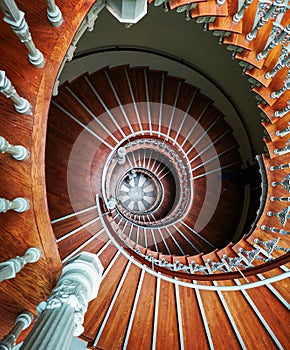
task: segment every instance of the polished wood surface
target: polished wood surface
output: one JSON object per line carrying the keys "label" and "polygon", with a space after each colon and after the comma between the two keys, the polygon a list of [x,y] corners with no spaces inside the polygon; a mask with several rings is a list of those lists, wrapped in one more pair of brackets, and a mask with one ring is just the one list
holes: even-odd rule
{"label": "polished wood surface", "polygon": [[[78,26],[93,2],[89,1],[58,1],[66,20],[61,28],[53,28],[46,22],[46,7],[44,3],[27,3],[19,0],[20,7],[24,9],[36,44],[46,56],[46,67],[42,69],[32,68],[27,61],[27,55],[20,42],[10,45],[15,36],[6,24],[0,23],[0,37],[3,46],[1,64],[22,97],[28,98],[33,107],[33,116],[18,116],[9,101],[0,95],[1,111],[5,121],[1,127],[1,132],[12,144],[22,144],[30,150],[31,158],[23,163],[17,163],[6,154],[1,155],[0,173],[2,183],[1,196],[11,199],[19,195],[28,198],[32,205],[29,212],[21,214],[10,212],[1,215],[1,261],[23,254],[30,245],[41,246],[44,256],[34,265],[27,265],[15,280],[1,282],[0,308],[2,317],[1,336],[8,332],[18,314],[25,308],[34,311],[37,303],[45,299],[54,284],[62,266],[61,262],[83,250],[97,253],[105,269],[105,274],[97,300],[91,302],[86,317],[83,338],[90,343],[90,348],[110,350],[122,348],[127,334],[138,283],[142,272],[132,264],[128,269],[128,273],[106,323],[104,319],[127,266],[128,262],[108,240],[98,223],[89,224],[95,217],[94,212],[75,215],[52,224],[55,232],[53,237],[50,221],[61,218],[94,205],[96,189],[100,186],[100,169],[98,156],[107,154],[107,150],[98,144],[99,153],[92,160],[81,154],[79,160],[80,168],[72,182],[78,201],[76,206],[72,205],[70,194],[66,186],[66,174],[75,139],[83,129],[55,106],[51,104],[51,115],[56,111],[58,116],[49,127],[46,146],[46,119],[53,83],[61,62]],[[182,332],[186,349],[207,349],[209,345],[201,317],[201,307],[193,290],[179,286],[179,300],[173,284],[161,280],[159,301],[157,306],[157,278],[145,273],[143,283],[128,340],[128,349],[150,349],[154,339],[158,349],[178,349],[181,345],[181,335],[178,322],[177,308],[180,304]],[[195,253],[191,256],[178,256],[164,255],[168,261],[195,262],[200,263],[209,256],[214,260],[218,254],[221,259],[223,253],[236,255],[239,247],[252,248],[255,236],[265,240],[280,237],[279,246],[289,248],[289,237],[260,229],[261,225],[288,230],[288,225],[282,226],[276,217],[266,216],[267,211],[277,212],[285,207],[286,203],[269,201],[270,196],[287,196],[288,192],[279,187],[271,188],[271,181],[282,181],[288,173],[288,169],[271,172],[268,167],[289,162],[287,155],[268,158],[264,157],[269,191],[264,209],[256,228],[250,237],[245,237],[235,245],[229,244],[224,248],[205,255]],[[241,292],[228,292],[223,295],[244,342],[249,347],[273,349],[277,347]],[[200,295],[214,346],[218,349],[239,349],[238,339],[218,295],[213,292],[201,291]],[[247,292],[285,349],[290,346],[287,336],[287,309],[266,286]],[[177,94],[178,79],[167,76],[165,72],[147,72],[149,96],[158,104],[164,98],[170,100]],[[258,0],[246,10],[241,34],[236,33],[224,38],[223,42],[253,51],[243,53],[240,58],[251,63],[255,56],[255,40],[251,43],[246,42],[245,36],[251,29]],[[118,79],[126,79],[125,68],[128,72],[135,101],[140,102],[146,101],[144,73],[148,68],[137,68],[133,71],[125,65],[109,72],[113,85],[118,89]],[[269,91],[263,88],[256,91],[267,103],[258,106],[268,117],[273,125],[269,130],[275,143],[267,142],[270,153],[274,146],[280,145],[281,140],[272,135],[280,118],[274,118],[274,111],[286,107],[288,92],[274,102],[267,98]],[[115,110],[114,116],[120,120],[122,114],[104,69],[86,78],[97,88],[102,100]],[[176,107],[184,111],[194,93],[196,94],[190,113],[195,121],[210,101],[195,88],[182,84]],[[230,27],[230,2],[218,9],[215,1],[208,1],[192,11],[193,16],[223,16],[208,28],[217,30],[223,25]],[[86,80],[83,76],[68,87],[83,100],[88,95],[87,107],[97,116],[105,110]],[[92,120],[91,114],[81,106],[68,89],[64,86],[64,98],[54,99],[64,108],[73,113],[77,107],[81,121],[89,124]],[[222,165],[227,166],[240,157],[234,140],[229,135],[224,141],[227,148],[233,145],[220,159]],[[224,178],[222,200],[224,204],[227,196],[235,197],[232,207],[239,201],[235,187]],[[285,280],[272,284],[285,300],[289,297],[289,281]],[[277,267],[269,272],[260,261],[256,268],[266,277],[283,272]],[[223,204],[214,221],[223,227],[225,214],[230,208]],[[46,201],[44,163],[45,145],[47,149],[47,176],[49,215]],[[122,103],[134,102],[127,94],[129,87],[126,82],[124,91],[118,91]],[[273,91],[283,84],[279,73],[267,86]],[[216,224],[210,223],[213,234],[206,237],[218,247]],[[196,199],[206,185],[202,176],[196,184]],[[224,126],[209,130],[208,134],[214,142]],[[157,338],[153,339],[154,312],[158,309]],[[158,109],[152,108],[152,114],[154,119],[153,128],[157,131]],[[200,241],[190,232],[184,233],[197,247]],[[161,79],[171,86],[161,97]],[[96,348],[92,345],[104,321],[104,326]],[[103,132],[102,136],[109,143],[113,142],[113,137]],[[93,147],[88,151],[93,152],[96,140],[86,134]],[[273,256],[285,258],[283,251],[274,251]],[[80,176],[90,163],[90,175]],[[184,4],[180,2],[170,2],[172,8]],[[222,152],[222,142],[215,145],[217,151]],[[251,281],[258,280],[249,273],[246,277]],[[206,128],[208,119],[202,118],[201,122]],[[233,282],[219,280],[218,284],[229,284]],[[115,130],[113,135],[118,138],[121,130]],[[135,110],[131,108],[126,111],[134,116]],[[137,119],[131,126],[137,131]],[[201,167],[196,173],[200,175],[205,168]],[[264,33],[259,46],[266,41]],[[256,61],[255,66],[263,68],[261,64]],[[63,126],[70,131],[64,134]],[[140,114],[146,115],[145,107]],[[207,116],[212,107],[208,105]],[[159,254],[152,251],[153,257]],[[257,72],[252,75],[258,78]]]}
{"label": "polished wood surface", "polygon": [[191,9],[190,14],[192,18],[207,16],[227,16],[228,14],[227,1],[222,5],[220,6],[217,4],[215,0],[208,0],[205,2],[198,3],[198,4],[196,8]]}
{"label": "polished wood surface", "polygon": [[227,16],[222,16],[216,17],[216,19],[208,24],[208,29],[212,31],[212,30],[219,31],[222,33],[224,31],[227,33],[241,33],[242,31],[243,24],[242,22],[236,23],[233,22],[232,17],[237,13],[238,9],[238,3],[234,0],[230,0],[232,1],[227,1],[228,12]]}
{"label": "polished wood surface", "polygon": [[[102,196],[101,179],[102,168],[111,150],[103,145],[83,128],[87,127],[112,146],[116,143],[111,134],[120,141],[122,136],[104,110],[104,103],[126,135],[129,131],[129,127],[125,125],[125,115],[129,120],[134,132],[141,131],[141,127],[159,131],[184,145],[184,152],[188,152],[193,177],[198,177],[193,184],[194,189],[191,208],[184,221],[190,227],[194,228],[203,206],[212,214],[210,222],[198,231],[212,246],[181,225],[177,225],[186,238],[173,228],[156,230],[152,239],[149,231],[147,244],[149,249],[156,250],[156,245],[162,254],[181,254],[180,249],[190,255],[211,250],[213,246],[222,247],[230,241],[236,231],[239,213],[242,209],[243,197],[243,190],[242,186],[232,184],[228,181],[221,181],[222,173],[206,174],[226,166],[226,174],[230,175],[232,171],[236,172],[241,161],[238,149],[238,144],[233,135],[230,125],[223,120],[222,112],[217,109],[209,98],[199,92],[197,88],[184,83],[180,78],[169,76],[165,72],[148,70],[144,67],[130,68],[126,65],[109,69],[105,68],[90,75],[86,74],[69,83],[64,84],[51,107],[47,143],[47,173],[48,201],[51,208],[51,218],[54,219],[94,206],[95,192]],[[175,186],[172,176],[167,175],[161,182],[165,193],[160,209],[153,215],[157,220],[170,211],[173,202],[172,191]],[[88,236],[80,231],[71,238],[71,248],[66,248],[66,239],[59,246],[62,253],[64,249],[74,250],[79,245],[84,243]],[[145,244],[144,230],[138,231],[134,228],[131,232],[131,238],[140,244]],[[217,201],[210,194],[216,186],[217,181],[221,183],[221,188]],[[145,159],[145,163],[154,170],[160,167],[161,163]],[[184,123],[184,127],[177,137],[177,132],[187,109],[189,114]],[[86,139],[84,144],[80,143],[80,149],[76,152],[76,146],[84,133]],[[149,105],[147,99],[146,80],[148,84]],[[74,230],[75,226],[72,222],[69,230]],[[115,103],[121,103],[122,108],[117,108]],[[148,114],[148,104],[150,108],[150,118]],[[122,230],[125,222],[120,222]],[[60,229],[64,235],[66,228]],[[202,215],[206,215],[204,207]],[[56,236],[60,237],[57,229]],[[192,240],[193,246],[188,242]],[[64,221],[67,226],[69,221]]]}
{"label": "polished wood surface", "polygon": [[[55,283],[62,267],[49,218],[46,199],[44,168],[44,163],[46,128],[46,118],[55,77],[67,49],[80,22],[94,1],[72,1],[64,6],[65,1],[59,1],[58,5],[63,8],[64,24],[59,28],[52,27],[48,22],[46,16],[46,3],[29,3],[19,0],[18,4],[25,12],[35,44],[42,52],[46,60],[45,68],[41,69],[34,68],[28,61],[26,49],[12,31],[8,24],[1,21],[0,26],[0,35],[3,51],[1,58],[1,69],[4,70],[19,94],[29,100],[32,106],[32,115],[20,115],[15,111],[11,101],[0,95],[1,113],[6,122],[1,124],[1,134],[13,144],[23,144],[30,152],[30,158],[24,162],[18,162],[5,154],[0,158],[1,196],[11,200],[16,197],[24,197],[30,201],[30,211],[21,214],[13,212],[2,214],[0,218],[1,236],[1,261],[5,261],[18,255],[23,255],[29,247],[34,246],[41,248],[43,254],[41,259],[35,264],[28,264],[15,279],[1,283],[0,289],[4,299],[6,294],[11,296],[17,305],[35,312],[36,305],[47,297]],[[7,325],[15,321],[15,314],[11,304],[11,314],[5,318]],[[0,335],[4,335],[7,329],[1,326]]]}

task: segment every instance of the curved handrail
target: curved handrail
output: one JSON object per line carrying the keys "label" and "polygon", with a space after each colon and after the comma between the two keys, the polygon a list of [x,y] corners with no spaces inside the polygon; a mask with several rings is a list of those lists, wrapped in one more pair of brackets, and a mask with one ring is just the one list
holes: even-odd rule
{"label": "curved handrail", "polygon": [[[218,290],[220,286],[210,286],[198,285],[191,286],[191,283],[179,283],[178,278],[196,281],[207,281],[230,280],[238,279],[244,276],[250,276],[259,274],[281,266],[290,261],[290,252],[274,260],[264,264],[247,269],[242,271],[242,275],[240,272],[230,272],[207,275],[196,275],[198,274],[191,275],[177,271],[174,271],[154,265],[144,258],[140,257],[135,251],[124,245],[124,243],[112,228],[105,214],[101,200],[97,193],[96,198],[96,205],[100,220],[108,236],[112,242],[121,252],[125,257],[134,263],[134,264],[152,274],[171,282],[196,288],[210,290]],[[263,280],[267,282],[261,284],[259,283],[249,283],[241,286],[241,288],[236,288],[239,286],[226,286],[235,288],[221,289],[223,290],[237,290],[251,288],[283,279],[290,276],[290,272],[288,271],[272,278]]]}

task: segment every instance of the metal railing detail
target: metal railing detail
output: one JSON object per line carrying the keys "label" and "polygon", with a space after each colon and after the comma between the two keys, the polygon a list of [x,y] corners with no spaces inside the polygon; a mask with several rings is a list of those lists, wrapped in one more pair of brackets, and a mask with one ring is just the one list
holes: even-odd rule
{"label": "metal railing detail", "polygon": [[[275,187],[275,186],[280,185],[282,185],[284,189],[290,193],[290,174],[289,174],[287,175],[286,175],[284,179],[282,181],[272,182],[271,185]],[[284,168],[286,168],[286,165],[289,165],[287,164],[286,163]],[[283,169],[282,167],[278,169]]]}
{"label": "metal railing detail", "polygon": [[[175,264],[171,264],[166,261],[156,259],[152,256],[144,256],[143,260],[147,262],[147,264],[145,264],[134,257],[130,251],[133,252],[132,248],[128,247],[128,243],[119,238],[118,241],[111,232],[112,228],[108,227],[108,222],[102,212],[98,195],[96,195],[96,203],[99,216],[103,227],[110,240],[127,259],[141,269],[159,278],[172,283],[191,288],[196,289],[216,291],[232,291],[248,289],[275,282],[290,277],[290,270],[275,276],[255,282],[248,283],[239,267],[245,268],[246,272],[248,268],[252,267],[252,255],[255,254],[255,257],[259,256],[260,260],[272,261],[272,257],[267,256],[263,258],[263,248],[254,249],[249,258],[241,253],[234,258],[228,257],[225,255],[221,260],[221,262],[207,262],[208,265],[201,265],[193,263],[187,267],[184,265],[177,262]],[[203,275],[211,275],[210,271],[223,271],[222,275],[226,275],[225,270],[229,271],[236,270],[247,283],[233,286],[207,285],[199,284],[196,280],[199,274],[192,274],[195,280],[194,283],[179,280],[176,276],[172,277],[165,273],[171,271],[175,272],[188,269],[187,268],[195,270],[199,272]],[[162,264],[167,265],[174,270],[164,269],[164,273],[161,273],[160,269],[155,271],[155,267],[163,267]],[[158,260],[157,264],[154,264],[155,260]],[[186,276],[191,276],[188,272]],[[214,273],[211,277],[215,277]],[[117,233],[114,234],[119,237]],[[122,243],[119,242],[119,239]]]}
{"label": "metal railing detail", "polygon": [[267,216],[273,216],[277,217],[281,224],[284,226],[286,225],[287,221],[290,217],[290,206],[287,207],[283,209],[279,212],[273,212],[269,211],[267,212]]}
{"label": "metal railing detail", "polygon": [[[285,128],[280,130],[277,130],[275,133],[276,136],[284,137],[286,135],[290,133],[290,126],[289,126]],[[287,123],[290,124],[290,122]]]}

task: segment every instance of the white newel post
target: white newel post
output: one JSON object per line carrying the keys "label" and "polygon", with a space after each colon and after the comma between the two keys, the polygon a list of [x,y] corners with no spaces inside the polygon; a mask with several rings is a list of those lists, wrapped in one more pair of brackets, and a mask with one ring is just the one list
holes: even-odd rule
{"label": "white newel post", "polygon": [[88,306],[88,302],[96,297],[98,293],[103,267],[97,256],[91,253],[83,252],[70,260],[64,268],[55,288],[53,290],[47,301],[39,304],[38,309],[40,313],[38,320],[25,340],[20,350],[65,350],[69,349],[73,336],[79,336],[83,331],[83,326],[84,316]]}

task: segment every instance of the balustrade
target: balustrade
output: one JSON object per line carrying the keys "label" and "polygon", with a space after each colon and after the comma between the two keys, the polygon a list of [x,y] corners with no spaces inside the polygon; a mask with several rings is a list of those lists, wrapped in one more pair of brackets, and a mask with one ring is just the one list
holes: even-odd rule
{"label": "balustrade", "polygon": [[11,82],[7,77],[5,72],[1,70],[0,71],[0,91],[3,95],[11,100],[14,104],[16,111],[22,114],[31,114],[31,106],[29,102],[24,98],[19,96]]}
{"label": "balustrade", "polygon": [[257,15],[259,19],[254,27],[251,32],[250,32],[246,35],[246,39],[247,41],[251,41],[255,38],[256,38],[258,32],[267,22],[270,18],[275,19],[279,14],[284,13],[287,9],[287,3],[283,4],[284,0],[276,0],[272,3],[271,1],[265,0],[262,1],[260,0],[259,3],[257,11]]}
{"label": "balustrade", "polygon": [[281,155],[283,155],[290,152],[290,149],[289,140],[288,140],[285,146],[281,148],[277,149],[274,149],[274,154]]}
{"label": "balustrade", "polygon": [[289,69],[286,77],[284,81],[284,85],[277,91],[272,92],[271,94],[271,98],[279,98],[285,91],[290,89],[290,71]]}
{"label": "balustrade", "polygon": [[95,298],[98,293],[103,267],[96,255],[91,253],[83,252],[69,261],[64,268],[55,288],[53,290],[47,301],[43,302],[38,305],[39,316],[38,320],[28,335],[20,349],[25,350],[65,350],[69,349],[73,336],[79,336],[83,331],[84,315],[88,306],[88,302]]}
{"label": "balustrade", "polygon": [[29,156],[29,151],[24,147],[20,145],[12,146],[4,137],[0,136],[0,152],[4,153],[6,152],[11,154],[13,158],[19,161],[23,161],[27,159]]}
{"label": "balustrade", "polygon": [[29,311],[25,311],[18,316],[15,322],[15,325],[11,331],[0,340],[0,350],[12,350],[15,345],[17,339],[22,331],[29,327],[34,318],[33,314]]}
{"label": "balustrade", "polygon": [[247,265],[252,266],[254,261],[259,260],[263,262],[267,262],[269,259],[264,258],[259,255],[261,253],[261,249],[260,248],[256,248],[250,251],[244,249],[240,247],[238,250],[239,252],[238,254]]}
{"label": "balustrade", "polygon": [[[260,254],[263,253],[261,246],[251,250],[246,250],[242,248],[239,248],[239,252],[237,256],[233,257],[228,257],[225,253],[220,261],[212,261],[211,259],[207,259],[204,265],[199,264],[193,261],[188,265],[183,264],[178,261],[171,263],[165,260],[164,258],[160,260],[154,257],[150,254],[147,255],[143,253],[138,249],[134,249],[137,254],[154,265],[165,268],[172,271],[180,271],[189,274],[201,273],[206,275],[211,274],[217,271],[225,273],[231,271],[240,271],[239,268],[246,269],[253,266],[253,261],[258,261],[267,262],[274,259],[271,254],[275,250],[282,250],[288,253],[289,249],[288,248],[284,248],[277,245],[279,239],[275,239],[267,241],[263,241],[255,238],[255,243],[261,244],[265,246],[267,253],[266,258]],[[126,241],[125,244],[132,248]]]}
{"label": "balustrade", "polygon": [[25,16],[24,12],[20,11],[16,4],[14,0],[0,0],[0,7],[3,12],[4,16],[3,20],[10,25],[14,33],[18,36],[20,40],[26,47],[28,51],[28,57],[31,64],[36,67],[40,68],[44,66],[44,58],[42,53],[36,48],[29,30],[29,27],[24,17]]}
{"label": "balustrade", "polygon": [[[191,168],[186,166],[188,160],[185,154],[181,153],[165,142],[154,139],[143,138],[134,140],[127,143],[123,146],[113,151],[107,162],[102,178],[102,183],[104,198],[108,198],[105,202],[106,207],[111,210],[115,208],[124,218],[137,226],[143,226],[149,223],[151,227],[163,226],[174,222],[183,215],[189,209],[192,198],[191,183],[191,176],[187,169]],[[154,208],[158,207],[163,196],[160,182],[165,174],[162,173],[162,168],[166,167],[167,171],[166,175],[170,174],[178,179],[178,186],[179,200],[174,201],[174,207],[166,218],[156,218],[152,220],[151,209],[147,211],[144,207],[140,212],[138,200],[136,203],[136,208],[130,207],[130,209],[123,206],[122,201],[123,194],[118,198],[115,194],[115,180],[111,181],[114,176],[124,164],[128,166],[122,168],[122,173],[126,174],[127,180],[130,180],[131,176],[137,176],[136,171],[139,177],[141,173],[150,178],[155,187],[157,196],[151,204]],[[149,170],[143,167],[145,158],[150,153],[150,157],[155,158],[154,165],[158,161],[159,165]],[[135,202],[134,195],[130,199],[130,206]],[[120,187],[126,178],[124,177],[120,183]],[[139,166],[136,162],[137,157],[139,160]],[[142,162],[138,155],[142,157]],[[162,136],[168,137],[167,134]],[[119,153],[121,149],[121,157]],[[135,167],[133,164],[135,160]],[[122,160],[121,164],[119,159]],[[124,161],[127,160],[128,164]],[[142,204],[143,196],[141,200]]]}
{"label": "balustrade", "polygon": [[276,46],[280,43],[282,44],[280,45],[285,45],[288,41],[289,43],[290,31],[290,24],[288,24],[284,29],[281,25],[274,22],[272,31],[269,37],[270,38],[270,42],[269,43],[263,51],[258,53],[257,58],[259,60],[265,59],[270,51]]}
{"label": "balustrade", "polygon": [[287,101],[287,106],[281,110],[277,111],[274,112],[274,116],[276,117],[280,117],[281,118],[285,115],[290,111],[290,100]]}
{"label": "balustrade", "polygon": [[290,217],[289,213],[290,211],[290,206],[287,207],[283,209],[279,212],[270,212],[272,211],[267,212],[267,216],[273,216],[277,217],[281,224],[284,226],[286,225],[287,221]]}
{"label": "balustrade", "polygon": [[41,251],[39,248],[33,247],[27,250],[24,256],[20,257],[18,256],[9,260],[5,262],[0,263],[0,282],[4,281],[3,280],[15,278],[16,274],[28,263],[34,263],[38,261],[40,259],[41,255]]}
{"label": "balustrade", "polygon": [[28,200],[24,198],[18,197],[11,201],[10,201],[5,198],[0,198],[0,213],[5,213],[9,210],[13,210],[16,212],[21,213],[29,210],[30,206],[29,202]]}
{"label": "balustrade", "polygon": [[47,9],[47,16],[50,23],[52,25],[56,27],[60,26],[63,22],[62,14],[58,6],[56,5],[54,0],[46,0],[48,8]]}
{"label": "balustrade", "polygon": [[245,0],[241,7],[238,11],[233,17],[233,22],[235,23],[239,23],[239,21],[243,18],[245,10],[253,3],[253,0]]}
{"label": "balustrade", "polygon": [[279,70],[280,70],[285,66],[289,68],[290,58],[289,53],[290,49],[290,45],[289,45],[286,47],[282,46],[282,48],[277,62],[272,71],[268,72],[265,74],[265,78],[268,79],[273,78]]}

